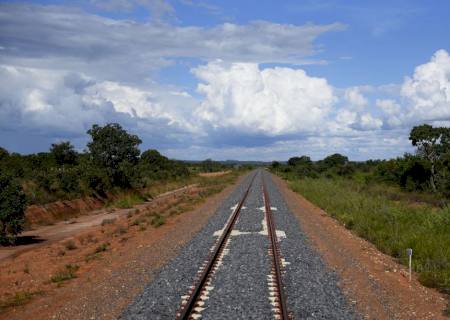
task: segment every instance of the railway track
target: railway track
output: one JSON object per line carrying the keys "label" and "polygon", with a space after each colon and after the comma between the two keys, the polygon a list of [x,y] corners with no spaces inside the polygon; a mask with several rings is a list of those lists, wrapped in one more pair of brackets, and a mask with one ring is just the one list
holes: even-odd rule
{"label": "railway track", "polygon": [[[177,314],[177,320],[201,319],[201,313],[204,309],[205,302],[208,298],[208,292],[211,287],[211,282],[218,267],[222,262],[222,258],[233,229],[258,173],[256,173],[252,178],[248,187],[230,217],[221,235],[215,245],[209,258],[203,265],[195,282],[195,284],[183,299],[180,310]],[[272,211],[270,203],[270,199],[263,175],[261,172],[262,186],[262,191],[264,202],[265,214],[270,247],[268,253],[271,258],[272,267],[271,273],[268,277],[269,289],[269,296],[268,303],[271,303],[274,316],[275,319],[286,320],[290,318],[287,310],[282,275],[282,263],[274,219],[272,217]]]}

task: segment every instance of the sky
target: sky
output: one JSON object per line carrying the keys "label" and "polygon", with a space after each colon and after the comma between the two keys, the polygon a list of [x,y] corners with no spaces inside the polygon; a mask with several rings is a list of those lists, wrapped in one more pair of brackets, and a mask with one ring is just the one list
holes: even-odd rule
{"label": "sky", "polygon": [[150,0],[57,0],[51,1],[0,1],[0,145],[11,152],[30,153],[47,151],[52,143],[69,140],[82,152],[89,138],[86,132],[94,124],[118,123],[143,140],[141,150],[153,148],[172,158],[191,160],[286,160],[292,156],[307,155],[316,160],[337,152],[347,155],[351,160],[384,159],[400,156],[406,152],[414,152],[408,137],[412,126],[428,123],[437,126],[450,126],[450,38],[450,1],[381,0],[377,1],[297,0],[276,1]]}

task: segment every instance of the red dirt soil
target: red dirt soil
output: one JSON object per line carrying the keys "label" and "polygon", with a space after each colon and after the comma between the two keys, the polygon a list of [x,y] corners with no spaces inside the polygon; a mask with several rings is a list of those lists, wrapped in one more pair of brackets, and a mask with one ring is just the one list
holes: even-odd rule
{"label": "red dirt soil", "polygon": [[104,206],[104,202],[98,199],[90,197],[87,198],[63,201],[59,201],[42,205],[32,205],[28,207],[25,213],[27,224],[33,226],[53,223],[53,222],[67,218],[74,217],[92,211],[92,210],[99,209]]}

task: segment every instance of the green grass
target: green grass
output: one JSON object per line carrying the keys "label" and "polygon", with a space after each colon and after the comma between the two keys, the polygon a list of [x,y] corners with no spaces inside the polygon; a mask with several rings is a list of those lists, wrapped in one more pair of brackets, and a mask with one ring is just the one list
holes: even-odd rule
{"label": "green grass", "polygon": [[85,256],[85,262],[87,262],[87,263],[93,260],[101,257],[101,253],[106,252],[108,249],[110,245],[110,243],[106,242],[108,243],[104,243],[96,247],[96,249],[91,253]]}
{"label": "green grass", "polygon": [[109,247],[109,243],[104,243],[100,245],[95,249],[94,254],[103,252],[107,251],[108,247]]}
{"label": "green grass", "polygon": [[157,228],[158,227],[164,224],[165,224],[165,217],[158,214],[157,213],[151,221],[151,224],[155,227]]}
{"label": "green grass", "polygon": [[440,208],[422,203],[415,205],[401,197],[395,200],[382,192],[373,192],[373,187],[360,182],[347,179],[328,179],[324,178],[314,179],[307,178],[302,180],[294,180],[289,182],[290,187],[317,205],[357,234],[373,243],[383,252],[397,258],[403,264],[407,264],[406,248],[413,248],[413,267],[423,285],[437,288],[446,293],[450,293],[450,206]]}
{"label": "green grass", "polygon": [[17,292],[12,296],[0,301],[0,311],[3,311],[7,309],[7,308],[14,307],[26,304],[28,301],[32,299],[34,295],[42,294],[42,291],[32,291],[34,292],[26,291],[21,291]]}
{"label": "green grass", "polygon": [[128,193],[122,195],[117,199],[110,204],[111,207],[120,208],[131,208],[136,205],[142,203],[146,201],[145,197],[138,193]]}
{"label": "green grass", "polygon": [[64,269],[59,271],[54,275],[51,278],[51,282],[60,284],[59,283],[72,279],[76,278],[76,271],[80,268],[78,267],[80,266],[76,265],[67,264]]}

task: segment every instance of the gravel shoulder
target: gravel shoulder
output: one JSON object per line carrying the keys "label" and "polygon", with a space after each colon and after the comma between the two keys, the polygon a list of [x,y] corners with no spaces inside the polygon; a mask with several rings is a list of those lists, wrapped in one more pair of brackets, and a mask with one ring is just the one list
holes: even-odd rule
{"label": "gravel shoulder", "polygon": [[310,203],[300,195],[290,190],[286,182],[280,178],[272,175],[273,180],[280,190],[290,209],[294,214],[309,241],[320,254],[325,263],[339,276],[340,280],[339,284],[348,300],[365,319],[449,319],[443,316],[443,312],[447,304],[447,298],[435,290],[424,287],[413,277],[412,282],[408,281],[406,269],[392,258],[380,252],[371,244],[353,234],[319,208]]}

